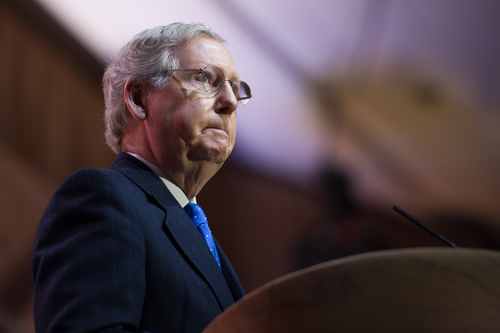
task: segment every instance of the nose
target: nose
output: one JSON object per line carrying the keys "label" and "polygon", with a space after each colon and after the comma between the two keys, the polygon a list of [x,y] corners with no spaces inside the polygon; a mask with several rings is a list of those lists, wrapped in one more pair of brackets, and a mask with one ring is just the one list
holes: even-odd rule
{"label": "nose", "polygon": [[217,113],[230,114],[237,110],[238,102],[232,88],[232,83],[229,79],[225,79],[226,81],[223,87],[216,96],[217,98],[216,107],[215,109]]}

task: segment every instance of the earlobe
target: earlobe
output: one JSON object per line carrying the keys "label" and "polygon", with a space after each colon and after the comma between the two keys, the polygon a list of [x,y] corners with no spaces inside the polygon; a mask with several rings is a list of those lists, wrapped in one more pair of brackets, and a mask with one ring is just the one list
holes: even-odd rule
{"label": "earlobe", "polygon": [[145,85],[132,81],[127,81],[124,88],[124,98],[126,105],[128,109],[136,120],[145,120],[147,116],[146,108],[143,99],[143,86]]}

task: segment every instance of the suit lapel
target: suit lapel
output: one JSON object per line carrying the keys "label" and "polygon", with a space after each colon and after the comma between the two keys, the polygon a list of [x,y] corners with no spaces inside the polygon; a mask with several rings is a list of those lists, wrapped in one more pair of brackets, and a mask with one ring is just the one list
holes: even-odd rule
{"label": "suit lapel", "polygon": [[235,271],[225,253],[220,245],[214,237],[218,252],[221,264],[221,269],[227,283],[232,294],[234,300],[236,301],[245,295],[245,293],[240,281]]}
{"label": "suit lapel", "polygon": [[156,174],[140,161],[126,153],[120,153],[117,157],[111,168],[117,169],[124,173],[129,179],[142,189],[155,204],[159,206],[166,212],[165,223],[166,232],[170,233],[173,238],[187,259],[193,264],[195,268],[211,287],[218,300],[223,310],[235,302],[224,276],[215,261],[203,238],[188,216]]}
{"label": "suit lapel", "polygon": [[181,206],[177,206],[168,208],[165,224],[167,228],[185,254],[194,265],[198,271],[207,281],[216,295],[222,308],[225,309],[235,302],[227,282],[212,255],[202,236],[194,225]]}

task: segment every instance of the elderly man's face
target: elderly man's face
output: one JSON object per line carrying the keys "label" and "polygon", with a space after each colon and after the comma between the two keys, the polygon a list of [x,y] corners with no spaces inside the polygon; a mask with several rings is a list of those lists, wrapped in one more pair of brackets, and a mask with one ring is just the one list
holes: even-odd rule
{"label": "elderly man's face", "polygon": [[[185,78],[196,75],[196,72],[175,72],[174,77],[170,79],[165,87],[159,90],[153,89],[149,92],[147,99],[148,121],[146,139],[151,150],[160,166],[167,172],[181,172],[194,161],[208,161],[221,165],[231,153],[235,142],[236,122],[236,110],[238,103],[229,83],[225,83],[223,89],[216,93],[209,93],[194,90]],[[180,62],[180,69],[202,69],[209,65],[216,66],[224,72],[226,78],[234,82],[239,79],[231,56],[225,47],[216,40],[206,37],[201,37],[176,50],[176,54]]]}

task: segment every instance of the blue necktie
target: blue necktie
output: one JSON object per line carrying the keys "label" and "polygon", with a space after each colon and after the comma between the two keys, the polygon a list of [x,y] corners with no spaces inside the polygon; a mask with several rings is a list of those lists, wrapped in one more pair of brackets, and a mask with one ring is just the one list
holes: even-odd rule
{"label": "blue necktie", "polygon": [[192,220],[195,225],[205,240],[209,248],[220,269],[220,261],[214,240],[212,234],[208,225],[207,219],[203,211],[200,206],[194,203],[190,202],[184,207],[184,209]]}

